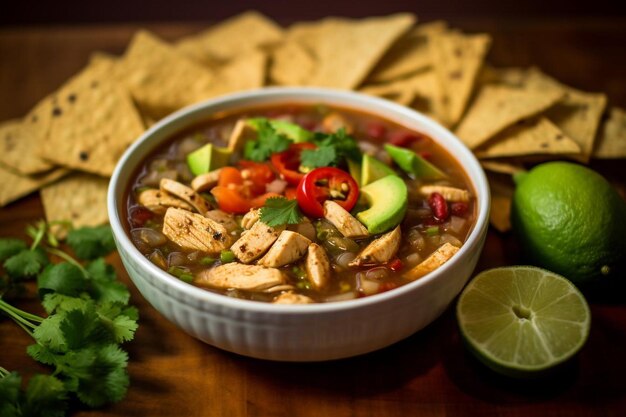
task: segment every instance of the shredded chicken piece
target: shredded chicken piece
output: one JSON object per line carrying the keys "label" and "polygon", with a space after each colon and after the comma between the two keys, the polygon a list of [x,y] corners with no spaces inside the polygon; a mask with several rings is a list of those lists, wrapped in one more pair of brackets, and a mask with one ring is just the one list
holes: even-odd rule
{"label": "shredded chicken piece", "polygon": [[275,304],[310,304],[314,303],[314,300],[307,296],[290,292],[284,292],[274,298],[272,302]]}
{"label": "shredded chicken piece", "polygon": [[344,128],[347,134],[352,134],[354,130],[352,124],[347,121],[345,117],[340,114],[335,112],[331,112],[323,118],[322,124],[324,131],[328,133],[336,133],[339,129]]}
{"label": "shredded chicken piece", "polygon": [[326,252],[322,247],[312,242],[308,247],[308,251],[305,263],[305,268],[309,280],[314,287],[319,290],[326,287],[330,281],[332,269]]}
{"label": "shredded chicken piece", "polygon": [[338,204],[331,200],[326,200],[324,204],[324,217],[332,224],[346,237],[364,237],[368,235],[367,228],[354,217],[351,214]]}
{"label": "shredded chicken piece", "polygon": [[241,226],[245,229],[249,229],[259,220],[260,216],[260,209],[251,209],[249,212],[244,215],[241,222]]}
{"label": "shredded chicken piece", "polygon": [[217,185],[221,171],[221,168],[196,176],[191,182],[192,189],[198,192],[201,192],[209,190]]}
{"label": "shredded chicken piece", "polygon": [[138,196],[138,202],[154,213],[162,215],[166,212],[169,207],[174,207],[190,211],[193,211],[193,207],[188,203],[173,196],[166,192],[156,189],[149,189],[141,192]]}
{"label": "shredded chicken piece", "polygon": [[256,130],[248,125],[245,119],[242,119],[237,121],[230,135],[227,147],[230,152],[235,153],[240,153],[244,145],[247,140],[252,140],[257,138],[257,134]]}
{"label": "shredded chicken piece", "polygon": [[198,285],[226,289],[236,289],[252,291],[275,292],[275,289],[286,284],[286,278],[281,271],[275,268],[270,268],[257,265],[248,265],[232,262],[202,271],[196,275],[194,282]]}
{"label": "shredded chicken piece", "polygon": [[172,207],[167,209],[164,219],[162,232],[169,239],[183,248],[189,250],[196,250],[209,253],[217,253],[229,247],[231,242],[226,228],[222,225],[201,215],[184,210]]}
{"label": "shredded chicken piece", "polygon": [[249,263],[255,260],[264,254],[276,240],[280,234],[285,228],[284,226],[274,227],[270,227],[258,220],[255,224],[232,245],[231,249],[237,258],[244,263]]}
{"label": "shredded chicken piece", "polygon": [[230,232],[237,230],[239,226],[234,218],[234,216],[221,210],[217,209],[208,211],[203,215],[208,218],[222,225]]}
{"label": "shredded chicken piece", "polygon": [[416,280],[433,271],[441,266],[450,259],[453,255],[459,251],[459,248],[449,243],[445,243],[423,261],[405,273],[405,277],[412,280]]}
{"label": "shredded chicken piece", "polygon": [[466,190],[453,187],[446,186],[432,185],[422,185],[419,190],[422,195],[428,196],[436,192],[442,195],[445,200],[449,202],[468,202],[470,197],[470,193]]}
{"label": "shredded chicken piece", "polygon": [[360,266],[370,264],[381,264],[390,261],[396,254],[400,247],[401,235],[400,226],[397,226],[395,229],[379,237],[367,245],[349,265],[350,266]]}
{"label": "shredded chicken piece", "polygon": [[164,178],[160,181],[160,189],[174,195],[179,198],[185,201],[195,208],[201,215],[212,209],[211,207],[207,200],[206,200],[191,188],[179,182]]}
{"label": "shredded chicken piece", "polygon": [[261,265],[272,267],[280,267],[296,261],[302,257],[307,252],[307,248],[311,242],[309,239],[295,232],[285,230],[281,232],[278,238],[268,251],[258,262]]}

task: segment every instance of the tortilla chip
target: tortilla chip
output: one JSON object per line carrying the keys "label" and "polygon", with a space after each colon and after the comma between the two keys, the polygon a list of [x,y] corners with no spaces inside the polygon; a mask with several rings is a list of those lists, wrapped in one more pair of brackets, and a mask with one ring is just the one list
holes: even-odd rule
{"label": "tortilla chip", "polygon": [[602,127],[593,155],[594,158],[602,158],[606,159],[619,158],[626,158],[626,110],[616,107],[610,108],[609,116]]}
{"label": "tortilla chip", "polygon": [[57,168],[45,173],[30,176],[22,175],[8,167],[0,165],[0,184],[3,184],[0,188],[0,207],[4,206],[39,189],[46,184],[54,182],[68,173],[67,169]]}
{"label": "tortilla chip", "polygon": [[290,39],[300,43],[311,52],[318,62],[311,76],[306,80],[306,85],[347,89],[355,88],[362,82],[388,49],[397,39],[408,31],[415,21],[415,15],[405,13],[381,17],[377,17],[357,20],[340,18],[328,18],[318,22],[310,22],[294,25],[289,31],[288,35]]}
{"label": "tortilla chip", "polygon": [[526,68],[514,67],[497,68],[486,64],[483,67],[479,75],[477,83],[480,85],[489,84],[501,84],[513,87],[524,87],[528,75],[528,71]]}
{"label": "tortilla chip", "polygon": [[133,97],[144,112],[155,118],[160,118],[178,109],[214,95],[214,89],[217,82],[212,71],[179,53],[172,47],[147,31],[140,31],[133,38],[120,64],[124,77],[125,83],[130,90]]}
{"label": "tortilla chip", "polygon": [[253,89],[262,87],[265,83],[267,64],[268,59],[266,53],[258,50],[252,50],[235,59],[226,65],[216,71],[216,79],[221,80],[214,90],[216,95],[245,90]]}
{"label": "tortilla chip", "polygon": [[505,175],[491,174],[488,177],[491,193],[490,224],[497,230],[503,233],[509,231],[511,228],[510,216],[511,210],[512,198],[514,193],[515,187],[511,177]]}
{"label": "tortilla chip", "polygon": [[256,48],[279,43],[283,35],[282,28],[263,15],[255,11],[249,11],[233,17],[198,34],[179,40],[175,47],[178,51],[198,61],[211,66],[233,59]]}
{"label": "tortilla chip", "polygon": [[65,178],[41,189],[41,197],[46,217],[48,222],[67,221],[71,222],[74,227],[95,226],[108,222],[107,206],[106,202],[107,196],[108,180],[94,175],[83,173],[73,173]]}
{"label": "tortilla chip", "polygon": [[52,117],[48,138],[40,148],[39,154],[46,159],[64,166],[105,176],[111,175],[120,156],[125,150],[144,130],[142,121],[127,91],[104,76],[100,65],[90,65],[61,88],[55,97],[56,103],[52,111]]}
{"label": "tortilla chip", "polygon": [[587,163],[593,151],[596,136],[602,115],[606,107],[607,100],[606,95],[602,94],[584,92],[564,85],[536,69],[530,69],[526,84],[531,88],[535,88],[546,93],[550,91],[558,91],[564,94],[563,100],[547,112],[546,116],[560,128],[566,134],[579,144],[582,153],[578,159]]}
{"label": "tortilla chip", "polygon": [[486,85],[480,91],[456,131],[461,140],[471,149],[476,148],[503,130],[519,121],[533,116],[545,110],[556,103],[563,95],[558,91],[542,91],[526,88],[519,88],[497,85]]}
{"label": "tortilla chip", "polygon": [[25,123],[18,119],[14,119],[0,123],[0,162],[24,175],[41,173],[50,170],[53,166],[48,162],[39,157],[35,150],[40,146],[41,141],[36,131],[30,123]]}
{"label": "tortilla chip", "polygon": [[439,84],[436,75],[433,70],[428,70],[413,75],[406,78],[388,83],[375,85],[366,85],[359,90],[364,93],[390,99],[404,105],[409,106],[431,117],[441,120],[441,112],[437,100],[439,88]]}
{"label": "tortilla chip", "polygon": [[435,21],[423,24],[419,24],[396,42],[384,56],[369,76],[367,82],[370,83],[377,83],[390,81],[428,68],[432,65],[428,44],[428,40],[430,35],[443,32],[447,29],[447,23],[443,21]]}
{"label": "tortilla chip", "polygon": [[308,50],[298,42],[292,40],[288,40],[272,51],[271,59],[270,76],[271,81],[275,84],[289,86],[305,84],[307,80],[314,71],[316,64],[316,60]]}
{"label": "tortilla chip", "polygon": [[524,166],[520,163],[518,163],[500,160],[493,160],[481,160],[480,163],[483,168],[488,171],[501,174],[505,174],[512,175],[525,171]]}
{"label": "tortilla chip", "polygon": [[488,158],[546,154],[576,154],[580,152],[580,148],[576,142],[569,138],[559,129],[554,124],[544,117],[536,118],[522,121],[508,128],[499,134],[480,148],[475,150],[475,155],[479,158]]}
{"label": "tortilla chip", "polygon": [[474,89],[475,82],[491,43],[491,37],[485,34],[467,35],[456,32],[447,32],[431,35],[429,43],[429,49],[433,65],[438,77],[441,89],[440,100],[441,105],[445,112],[445,119],[449,125],[454,126],[460,119],[463,114]]}

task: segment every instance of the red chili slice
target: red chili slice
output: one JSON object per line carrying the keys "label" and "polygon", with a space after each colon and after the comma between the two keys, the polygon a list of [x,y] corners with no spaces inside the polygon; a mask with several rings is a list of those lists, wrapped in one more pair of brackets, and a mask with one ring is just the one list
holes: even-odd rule
{"label": "red chili slice", "polygon": [[332,200],[349,212],[355,206],[358,199],[359,191],[358,186],[354,179],[346,172],[340,169],[332,167],[321,167],[313,170],[304,176],[297,188],[297,200],[300,207],[304,213],[310,216],[318,218],[324,216],[323,203],[327,200]]}
{"label": "red chili slice", "polygon": [[293,144],[285,151],[273,154],[270,159],[272,164],[276,169],[289,184],[296,186],[298,185],[304,176],[304,174],[298,171],[301,162],[300,157],[302,150],[307,149],[315,149],[317,145],[307,142]]}

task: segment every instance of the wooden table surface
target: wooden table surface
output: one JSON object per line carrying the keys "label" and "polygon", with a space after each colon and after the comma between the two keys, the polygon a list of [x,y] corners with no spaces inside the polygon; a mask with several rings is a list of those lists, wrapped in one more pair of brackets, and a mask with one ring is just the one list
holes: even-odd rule
{"label": "wooden table surface", "polygon": [[[129,344],[131,386],[125,401],[101,410],[75,412],[76,416],[402,416],[410,415],[429,416],[626,416],[626,309],[624,293],[590,299],[593,318],[590,338],[582,351],[563,372],[549,379],[533,381],[512,381],[493,375],[468,355],[461,344],[452,308],[427,328],[403,341],[377,352],[353,359],[313,364],[279,363],[256,360],[224,352],[195,340],[166,321],[132,287],[132,302],[139,307],[141,318],[135,340]],[[496,65],[536,65],[566,83],[582,89],[607,92],[611,104],[626,107],[626,20],[621,18],[598,20],[507,20],[486,18],[452,22],[469,31],[489,31],[495,38],[489,61]],[[90,53],[97,49],[120,54],[138,25],[102,25],[98,26],[0,28],[0,120],[24,115],[41,97],[53,90],[85,64]],[[26,356],[25,349],[31,342],[24,332],[7,319],[0,319],[0,366],[27,374],[44,369]],[[0,209],[0,236],[21,236],[25,225],[44,216],[39,198],[35,195]],[[515,242],[510,236],[491,231],[477,270],[518,262]],[[626,186],[626,169],[621,161],[592,164],[623,191]],[[160,24],[147,26],[169,40],[201,28],[196,24]],[[129,282],[116,254],[112,259],[124,281]],[[20,304],[26,308],[34,308],[39,304],[34,300]]]}

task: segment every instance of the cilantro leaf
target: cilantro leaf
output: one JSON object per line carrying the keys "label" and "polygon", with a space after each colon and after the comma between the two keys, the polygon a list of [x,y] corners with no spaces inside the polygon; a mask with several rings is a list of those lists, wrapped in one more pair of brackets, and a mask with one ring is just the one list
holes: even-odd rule
{"label": "cilantro leaf", "polygon": [[5,376],[0,378],[0,416],[11,415],[7,412],[5,415],[5,403],[8,407],[9,403],[13,404],[17,404],[19,398],[21,382],[21,377],[17,372],[12,372]]}
{"label": "cilantro leaf", "polygon": [[312,141],[320,147],[325,146],[330,146],[334,148],[336,152],[336,156],[335,165],[340,164],[343,159],[350,159],[356,161],[361,161],[362,155],[355,139],[346,133],[345,129],[341,128],[337,132],[329,134],[319,132],[315,133]]}
{"label": "cilantro leaf", "polygon": [[36,343],[27,347],[27,354],[35,360],[44,364],[49,365],[55,365],[58,361],[59,354],[44,346],[38,343]]}
{"label": "cilantro leaf", "polygon": [[33,337],[37,343],[55,352],[60,353],[66,352],[67,348],[63,333],[60,328],[60,324],[65,317],[65,313],[61,313],[59,314],[51,315],[42,321],[33,331]]}
{"label": "cilantro leaf", "polygon": [[36,417],[64,417],[67,409],[67,392],[64,385],[60,380],[53,376],[47,375],[35,375],[30,380],[26,389],[24,401],[21,408],[22,415]]}
{"label": "cilantro leaf", "polygon": [[38,247],[33,250],[25,249],[7,259],[4,263],[4,267],[9,276],[15,279],[21,279],[33,277],[39,273],[49,262],[48,258],[44,250]]}
{"label": "cilantro leaf", "polygon": [[265,161],[274,153],[285,151],[291,145],[292,141],[286,136],[278,132],[272,127],[267,119],[259,119],[258,123],[256,124],[258,136],[257,140],[251,140],[247,141],[244,147],[244,158],[254,161],[261,162]]}
{"label": "cilantro leaf", "polygon": [[108,254],[115,250],[115,244],[111,229],[109,225],[94,227],[85,227],[73,230],[68,233],[67,239],[67,243],[72,249],[79,259],[87,260],[91,260]]}
{"label": "cilantro leaf", "polygon": [[65,312],[79,308],[84,308],[86,303],[88,302],[86,294],[83,294],[84,298],[73,297],[58,293],[49,293],[43,296],[42,305],[49,315],[60,312]]}
{"label": "cilantro leaf", "polygon": [[70,296],[77,296],[81,293],[87,290],[87,281],[82,271],[76,265],[65,262],[46,267],[43,272],[39,275],[37,282],[40,296],[43,297],[47,294],[53,292]]}
{"label": "cilantro leaf", "polygon": [[114,269],[111,265],[107,264],[103,258],[99,258],[85,266],[90,279],[91,294],[94,299],[99,302],[119,302],[125,304],[130,300],[130,294],[126,286],[116,280],[116,274]]}
{"label": "cilantro leaf", "polygon": [[116,402],[122,399],[126,393],[129,382],[128,375],[125,370],[129,356],[115,344],[101,346],[72,351],[65,355],[58,368],[67,380],[66,385],[70,391],[74,391],[82,402],[92,407],[98,407],[107,403]]}
{"label": "cilantro leaf", "polygon": [[334,146],[326,145],[322,145],[315,149],[303,149],[300,155],[301,165],[310,168],[326,167],[337,163],[337,151]]}
{"label": "cilantro leaf", "polygon": [[265,204],[260,211],[260,220],[269,226],[273,227],[288,224],[297,224],[302,220],[303,216],[298,207],[298,204],[296,200],[289,200],[283,197],[273,197],[266,200]]}
{"label": "cilantro leaf", "polygon": [[3,261],[17,254],[21,251],[27,249],[28,247],[25,242],[19,239],[11,238],[2,238],[0,241],[0,261]]}

